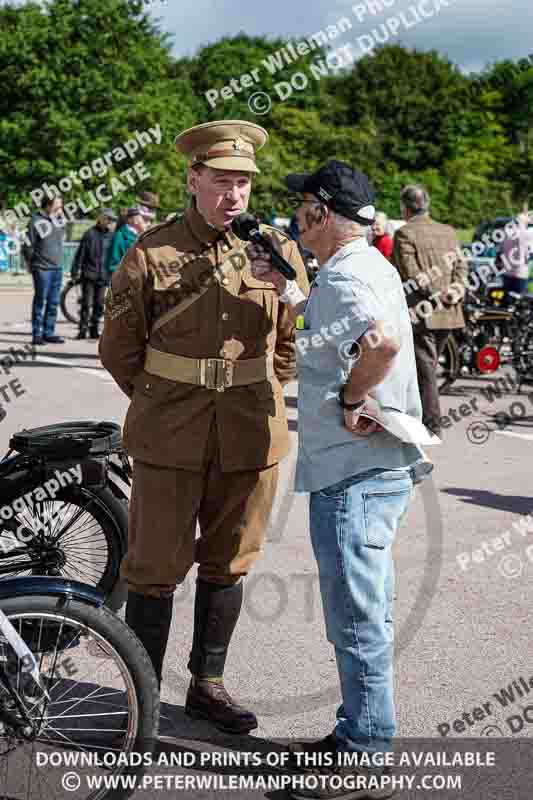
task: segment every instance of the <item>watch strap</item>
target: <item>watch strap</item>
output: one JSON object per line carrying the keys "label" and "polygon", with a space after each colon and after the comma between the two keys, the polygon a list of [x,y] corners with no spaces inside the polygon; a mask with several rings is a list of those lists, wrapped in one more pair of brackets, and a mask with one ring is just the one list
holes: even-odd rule
{"label": "watch strap", "polygon": [[341,406],[344,410],[354,411],[358,410],[363,407],[365,403],[365,398],[355,403],[347,403],[344,398],[344,394],[345,384],[340,388],[338,399]]}

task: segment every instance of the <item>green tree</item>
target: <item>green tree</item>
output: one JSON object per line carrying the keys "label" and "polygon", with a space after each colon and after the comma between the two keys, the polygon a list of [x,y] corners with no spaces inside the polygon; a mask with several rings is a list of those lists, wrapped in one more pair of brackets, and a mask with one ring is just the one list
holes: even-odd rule
{"label": "green tree", "polygon": [[492,106],[500,119],[506,136],[506,160],[500,172],[500,178],[508,181],[513,187],[514,199],[517,207],[530,198],[533,202],[533,63],[528,59],[523,59],[517,62],[507,60],[494,64],[477,78],[475,84],[482,89],[480,96],[485,101],[489,98]]}
{"label": "green tree", "polygon": [[[188,79],[175,75],[170,40],[145,13],[143,3],[123,0],[52,0],[47,11],[32,3],[22,7],[4,7],[0,9],[0,67],[3,77],[3,90],[0,100],[0,180],[9,187],[9,204],[27,199],[28,192],[46,182],[50,183],[111,150],[131,138],[135,131],[145,131],[160,124],[163,134],[162,142],[139,150],[133,159],[117,162],[105,181],[129,167],[137,160],[142,160],[151,175],[144,188],[152,187],[164,193],[166,204],[172,206],[184,199],[175,182],[178,161],[171,142],[179,129],[195,122],[195,97]],[[95,178],[70,193],[72,197],[101,183],[103,178]],[[133,202],[137,187],[116,198],[120,206]]]}
{"label": "green tree", "polygon": [[[260,214],[291,213],[294,207],[283,180],[289,172],[311,170],[333,157],[344,160],[368,173],[378,192],[378,205],[394,217],[399,216],[398,197],[404,183],[423,182],[432,194],[434,216],[457,225],[473,225],[481,218],[512,210],[533,194],[533,67],[528,59],[496,63],[477,76],[467,76],[436,52],[420,52],[397,45],[384,46],[356,62],[349,70],[322,75],[318,66],[326,64],[327,49],[316,49],[288,63],[281,52],[287,41],[238,34],[201,48],[193,57],[176,59],[171,52],[171,40],[147,12],[143,0],[50,0],[45,10],[37,2],[0,6],[0,67],[4,87],[0,102],[0,175],[3,203],[12,205],[28,199],[29,192],[45,182],[52,183],[119,146],[137,132],[161,126],[162,143],[148,145],[129,160],[116,163],[109,174],[74,188],[68,201],[142,160],[150,174],[145,186],[132,188],[116,199],[119,206],[131,204],[138,188],[160,191],[166,211],[182,208],[187,202],[186,181],[187,159],[177,154],[172,142],[179,131],[208,120],[237,118],[253,121],[267,128],[271,138],[257,158],[262,173],[254,180],[253,208]],[[252,84],[210,104],[205,93],[218,90],[256,71]],[[264,115],[249,105],[250,96],[259,91],[270,95],[271,106]],[[280,95],[297,72],[307,79],[305,88]]]}
{"label": "green tree", "polygon": [[[280,52],[288,43],[282,39],[268,40],[264,37],[253,37],[240,33],[232,37],[226,37],[201,49],[196,55],[191,66],[191,79],[193,88],[202,104],[205,120],[227,118],[244,119],[269,126],[274,109],[280,106],[315,110],[328,114],[332,98],[328,90],[331,79],[329,71],[325,78],[318,81],[311,69],[311,65],[323,58],[326,52],[322,47],[294,60],[287,61]],[[272,103],[272,111],[258,114],[249,106],[248,101],[259,91],[269,96]],[[276,91],[276,85],[290,83],[292,75],[300,71],[309,80],[303,91],[293,88],[286,102],[281,99],[290,90],[281,85]],[[235,80],[232,91],[233,97],[224,98],[221,94],[224,87],[231,87],[231,79]],[[246,72],[253,84],[244,88],[239,80]],[[208,100],[207,93],[212,90],[218,90],[219,96]]]}

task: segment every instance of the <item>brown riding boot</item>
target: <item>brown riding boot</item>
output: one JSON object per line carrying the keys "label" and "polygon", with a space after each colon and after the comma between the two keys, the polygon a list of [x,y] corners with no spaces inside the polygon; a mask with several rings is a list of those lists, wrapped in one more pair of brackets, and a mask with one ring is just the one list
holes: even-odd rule
{"label": "brown riding boot", "polygon": [[257,718],[254,714],[236,703],[228,693],[223,684],[222,679],[228,648],[242,605],[243,588],[241,582],[228,586],[211,583],[197,579],[193,643],[188,666],[193,676],[187,694],[185,713],[192,718],[208,720],[219,729],[227,733],[245,734],[258,727]]}
{"label": "brown riding boot", "polygon": [[188,690],[185,711],[188,716],[195,719],[204,719],[209,721],[221,731],[233,734],[246,734],[258,727],[257,718],[254,714],[235,702],[226,690],[222,681],[218,682],[193,678]]}
{"label": "brown riding boot", "polygon": [[160,689],[161,685],[163,663],[168,641],[171,624],[173,607],[173,596],[169,595],[158,598],[142,595],[129,590],[126,608],[125,620],[140,640],[151,659]]}

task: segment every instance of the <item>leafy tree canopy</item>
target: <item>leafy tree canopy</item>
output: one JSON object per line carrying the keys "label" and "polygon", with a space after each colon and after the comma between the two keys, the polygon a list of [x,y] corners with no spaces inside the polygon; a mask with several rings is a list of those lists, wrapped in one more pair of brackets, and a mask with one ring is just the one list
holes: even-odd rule
{"label": "leafy tree canopy", "polygon": [[[125,162],[116,163],[105,178],[95,177],[70,192],[73,199],[142,160],[151,177],[115,198],[117,206],[128,206],[139,188],[158,190],[167,212],[186,205],[186,160],[176,153],[172,142],[179,131],[213,119],[248,119],[266,127],[271,137],[257,158],[262,172],[255,180],[252,208],[263,215],[293,212],[283,179],[288,172],[311,170],[332,157],[348,161],[369,173],[379,193],[379,206],[393,217],[399,216],[398,194],[403,183],[423,181],[432,194],[435,217],[462,227],[474,225],[482,218],[514,211],[533,194],[533,60],[496,62],[479,75],[467,76],[439,53],[409,50],[400,45],[387,45],[341,70],[325,69],[327,45],[289,60],[282,53],[288,42],[240,33],[204,47],[192,58],[175,58],[171,51],[171,38],[160,29],[141,0],[48,0],[47,4],[29,2],[23,6],[3,5],[0,9],[0,69],[4,80],[0,101],[0,165],[1,193],[4,207],[27,201],[30,192],[45,182],[52,183],[120,146],[135,133],[160,126],[163,141],[146,146]],[[261,114],[248,101],[258,91],[270,96],[271,105]],[[209,104],[206,93],[232,84],[233,91]],[[254,70],[259,79],[243,88],[239,77]],[[297,75],[307,77],[305,88],[290,87]]]}

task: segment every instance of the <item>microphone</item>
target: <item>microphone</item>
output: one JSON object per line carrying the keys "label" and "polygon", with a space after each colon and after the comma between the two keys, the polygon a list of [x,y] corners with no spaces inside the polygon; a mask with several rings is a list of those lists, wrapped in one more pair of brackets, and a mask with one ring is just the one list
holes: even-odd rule
{"label": "microphone", "polygon": [[244,241],[250,241],[269,251],[273,267],[274,267],[288,280],[295,280],[297,274],[293,267],[282,257],[274,247],[270,239],[262,234],[259,229],[259,220],[249,213],[242,213],[233,220],[231,226],[233,233],[240,239]]}

